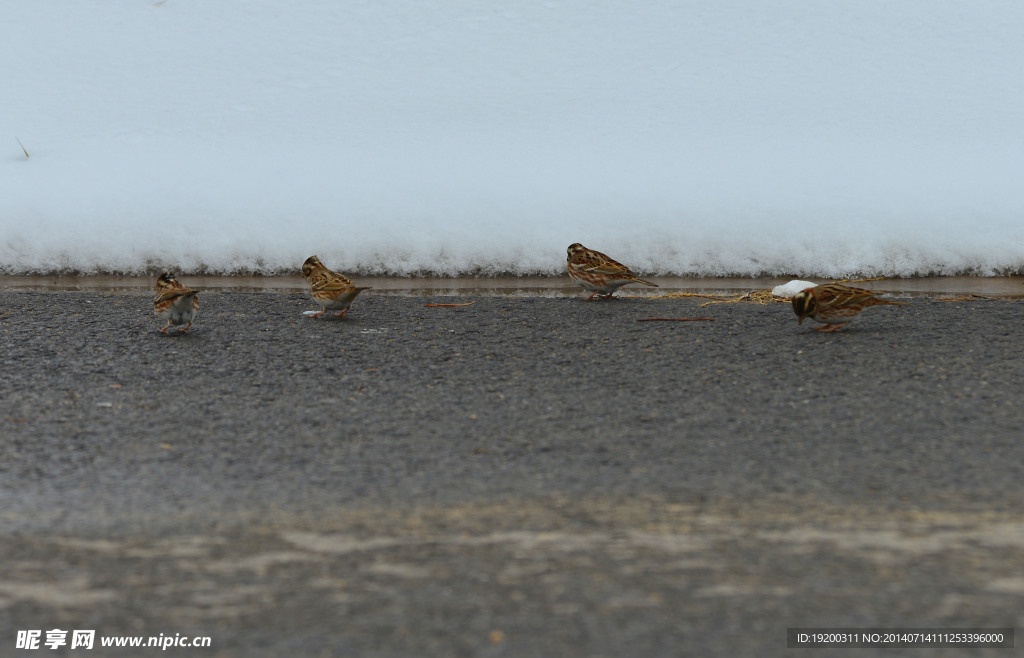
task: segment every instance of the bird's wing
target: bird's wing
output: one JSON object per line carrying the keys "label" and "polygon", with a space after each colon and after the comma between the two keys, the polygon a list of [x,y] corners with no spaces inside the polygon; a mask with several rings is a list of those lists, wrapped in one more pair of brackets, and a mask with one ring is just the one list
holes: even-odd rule
{"label": "bird's wing", "polygon": [[352,281],[340,274],[327,270],[313,274],[310,278],[311,291],[335,291],[353,287]]}
{"label": "bird's wing", "polygon": [[179,283],[175,282],[176,283],[168,285],[159,291],[154,299],[154,303],[158,304],[163,302],[172,301],[188,295],[196,295],[196,292]]}
{"label": "bird's wing", "polygon": [[631,276],[636,276],[629,269],[629,268],[600,252],[590,250],[580,255],[577,264],[578,269],[586,272],[600,274],[623,274]]}
{"label": "bird's wing", "polygon": [[840,307],[854,304],[858,304],[875,297],[874,293],[867,290],[845,286],[837,284],[830,284],[828,285],[818,286],[814,289],[819,306],[828,307]]}

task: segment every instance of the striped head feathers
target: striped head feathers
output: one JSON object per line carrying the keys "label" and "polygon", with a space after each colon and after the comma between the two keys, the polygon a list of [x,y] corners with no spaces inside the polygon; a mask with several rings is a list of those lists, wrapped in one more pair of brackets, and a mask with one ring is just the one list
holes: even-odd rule
{"label": "striped head feathers", "polygon": [[302,265],[301,269],[303,278],[309,279],[310,274],[317,268],[322,268],[326,269],[316,255],[308,257]]}

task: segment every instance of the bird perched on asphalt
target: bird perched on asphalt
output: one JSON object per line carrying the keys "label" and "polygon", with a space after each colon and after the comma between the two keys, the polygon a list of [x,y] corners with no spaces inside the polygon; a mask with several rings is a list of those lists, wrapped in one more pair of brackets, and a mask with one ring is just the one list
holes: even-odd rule
{"label": "bird perched on asphalt", "polygon": [[798,318],[798,325],[807,317],[825,326],[812,328],[816,331],[829,332],[839,331],[855,317],[870,307],[881,305],[905,305],[909,303],[878,299],[871,291],[838,284],[825,284],[803,290],[792,297],[793,308]]}
{"label": "bird perched on asphalt", "polygon": [[567,248],[567,267],[570,278],[581,285],[586,290],[592,292],[588,301],[599,295],[608,300],[619,288],[630,283],[639,283],[657,288],[657,284],[640,279],[629,268],[600,252],[586,248],[577,242]]}
{"label": "bird perched on asphalt", "polygon": [[157,279],[156,286],[157,294],[154,300],[155,314],[161,319],[167,320],[167,324],[159,332],[167,334],[167,329],[172,325],[179,325],[186,324],[185,328],[179,329],[179,333],[185,333],[191,327],[199,307],[198,292],[194,291],[177,281],[171,272],[165,272]]}
{"label": "bird perched on asphalt", "polygon": [[321,317],[327,310],[340,311],[333,314],[337,317],[344,316],[348,311],[353,301],[361,291],[371,288],[355,286],[352,281],[340,274],[330,270],[323,265],[317,256],[311,256],[302,264],[302,274],[309,284],[311,295],[323,308],[319,313],[315,313],[311,317]]}

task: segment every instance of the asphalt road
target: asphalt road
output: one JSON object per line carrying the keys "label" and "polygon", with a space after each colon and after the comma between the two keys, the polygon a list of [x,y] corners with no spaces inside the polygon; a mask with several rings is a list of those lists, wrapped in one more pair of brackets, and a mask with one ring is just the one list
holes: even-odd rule
{"label": "asphalt road", "polygon": [[[699,304],[703,300],[480,298],[471,307],[425,308],[452,299],[365,295],[342,321],[303,318],[312,301],[298,294],[204,293],[197,323],[188,335],[161,336],[148,294],[0,292],[0,655],[33,655],[14,648],[17,629],[96,629],[98,636],[210,635],[210,649],[169,649],[164,655],[269,656],[771,656],[784,654],[787,626],[1024,626],[1024,444],[1022,307],[1015,301],[942,302],[918,297],[911,306],[875,308],[838,335],[798,327],[789,305]],[[963,650],[907,650],[877,655],[964,655]],[[702,317],[714,322],[635,322],[642,317]],[[159,649],[102,649],[91,655],[149,655]],[[805,650],[807,655],[850,656],[849,650]],[[987,650],[976,655],[1022,655],[1016,650]],[[64,648],[46,655],[78,655]]]}

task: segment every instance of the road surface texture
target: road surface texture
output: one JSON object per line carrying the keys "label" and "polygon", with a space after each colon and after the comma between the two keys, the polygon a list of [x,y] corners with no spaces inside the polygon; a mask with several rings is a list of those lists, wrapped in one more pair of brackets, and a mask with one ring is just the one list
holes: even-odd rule
{"label": "road surface texture", "polygon": [[[874,308],[841,333],[819,334],[797,324],[790,305],[720,304],[701,307],[701,299],[478,298],[470,307],[423,307],[452,298],[374,296],[371,290],[339,321],[303,317],[315,305],[302,294],[206,292],[195,327],[186,335],[159,335],[149,293],[0,292],[0,656],[36,655],[14,647],[17,630],[96,629],[95,656],[246,656],[781,656],[803,651],[785,648],[786,627],[1024,627],[1024,336],[1022,303],[1006,300],[953,302],[916,297],[909,306]],[[210,636],[210,648],[102,648],[100,637]],[[857,655],[914,656],[1023,655],[1020,650],[856,650]],[[636,322],[651,317],[713,317],[704,322]],[[851,656],[848,650],[804,650],[808,656]],[[78,655],[78,650],[43,648],[46,655]]]}

